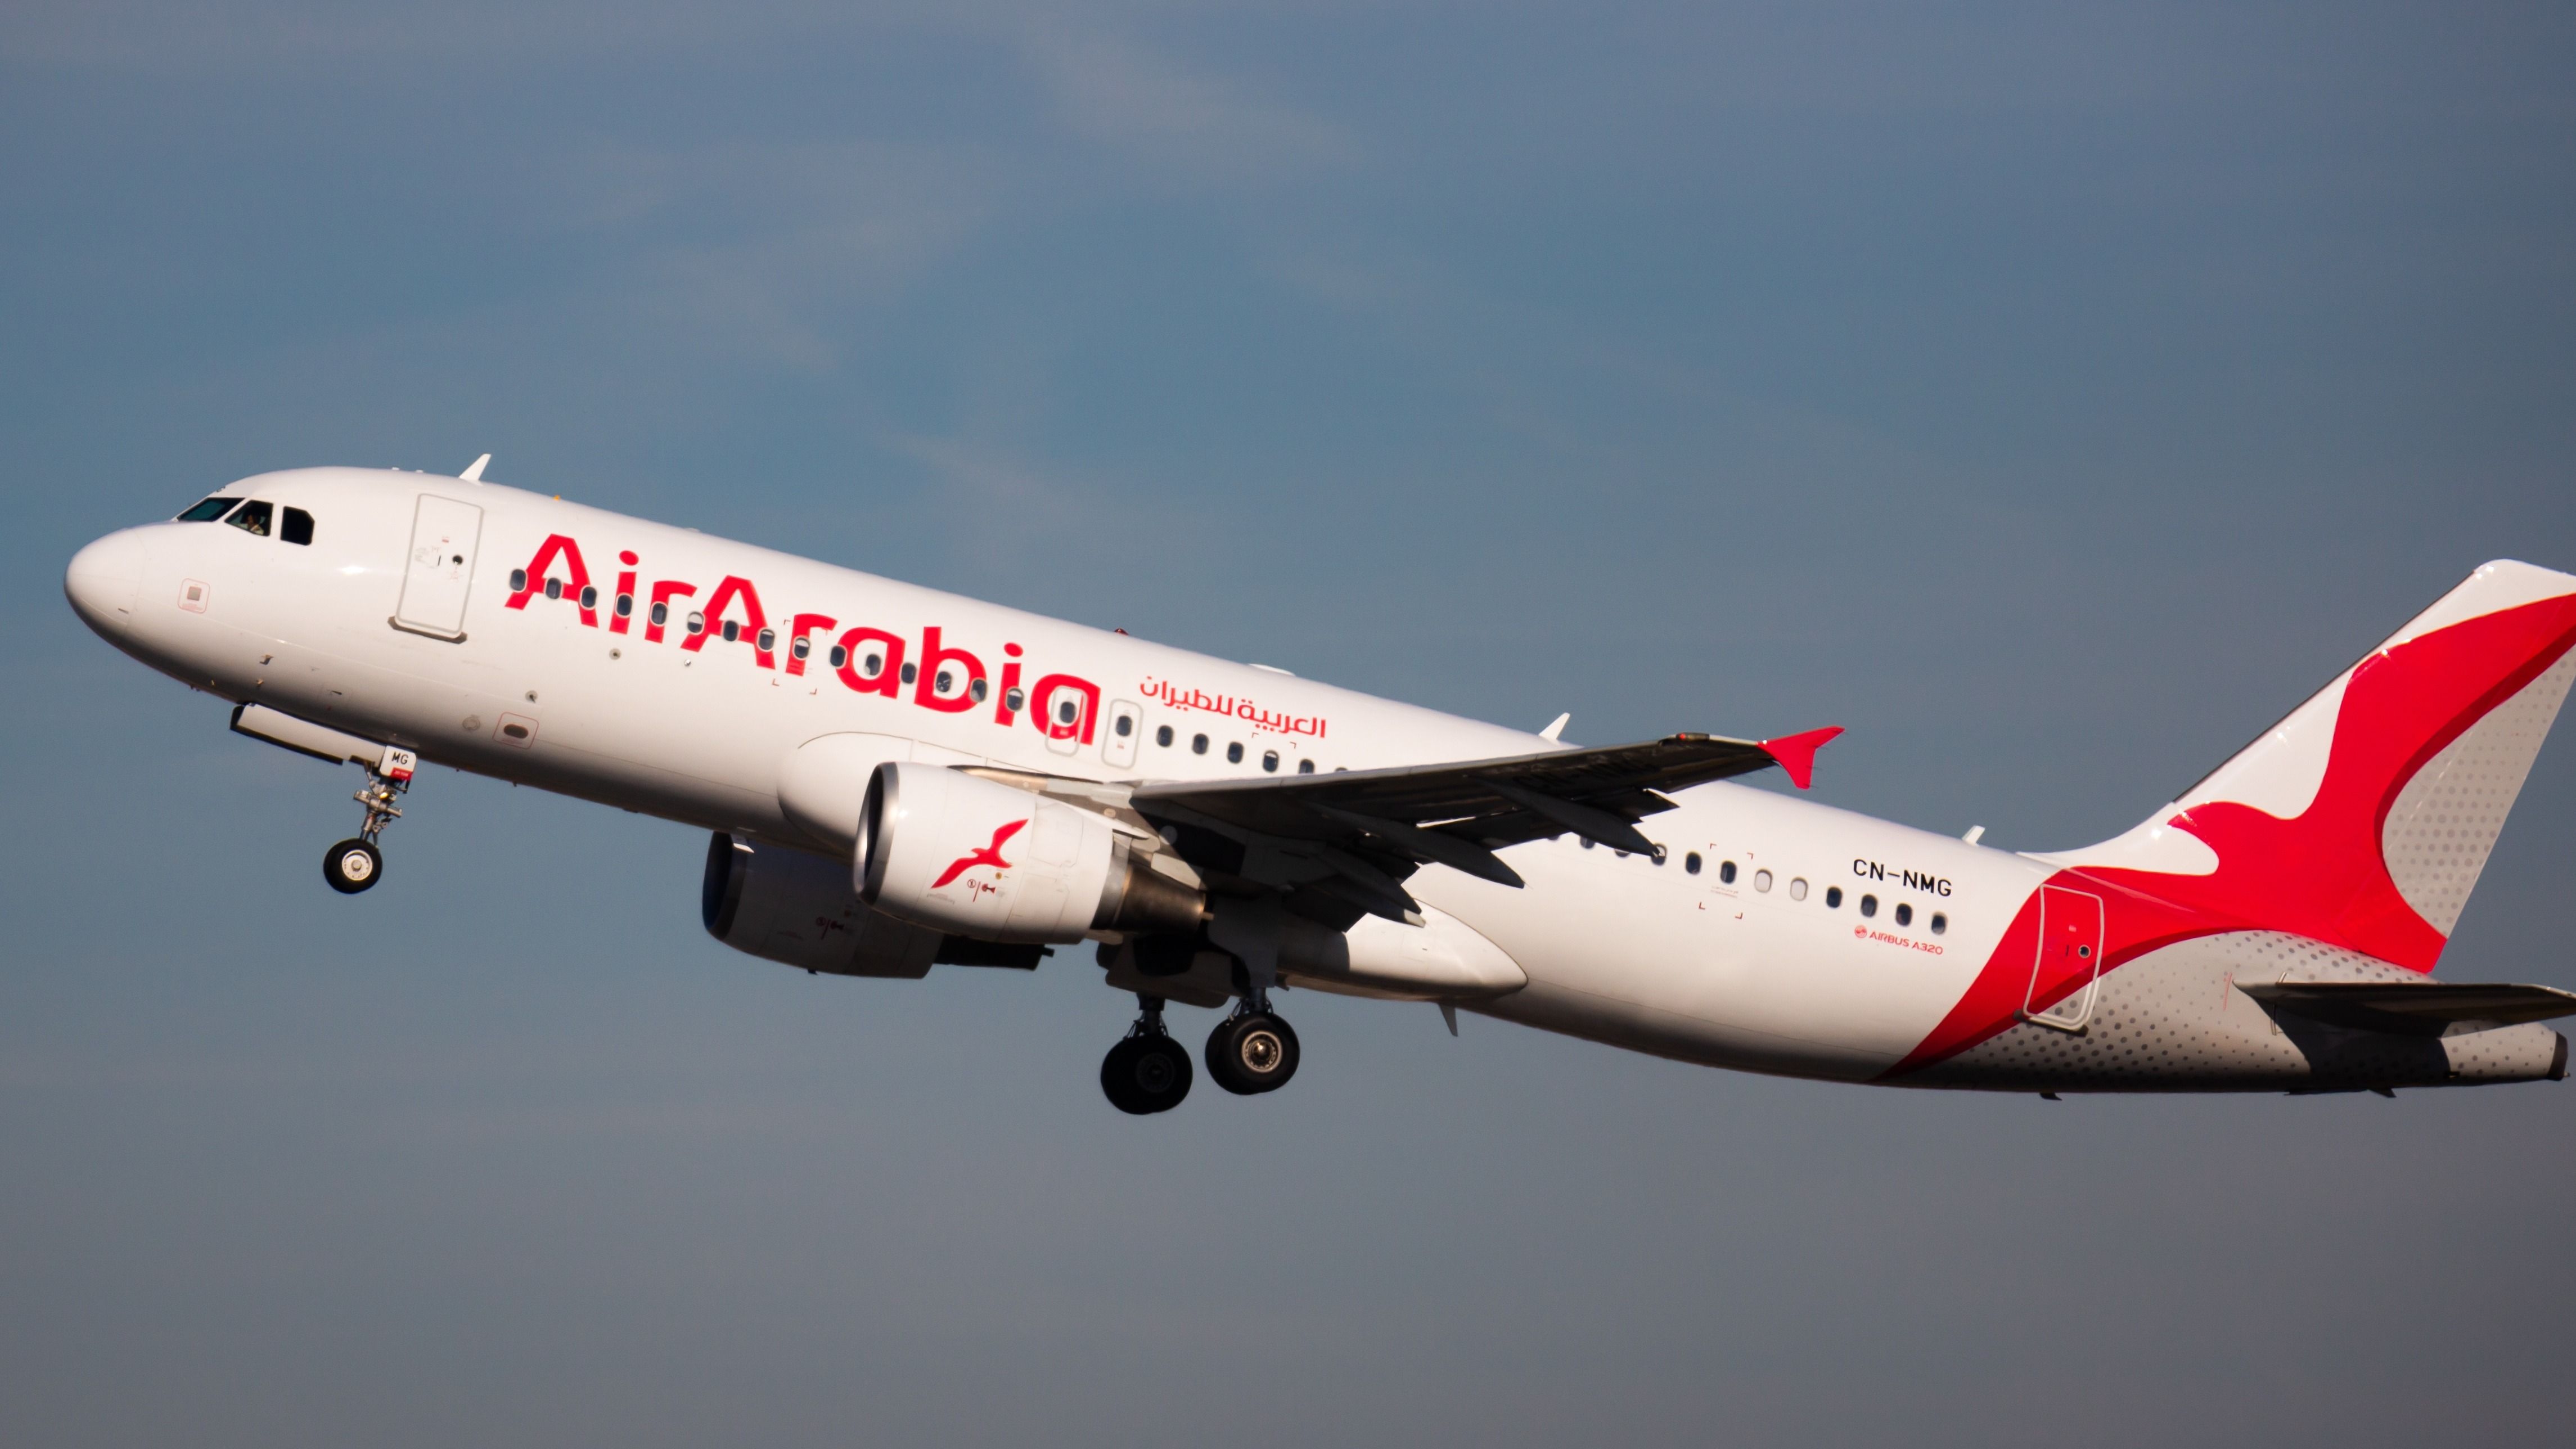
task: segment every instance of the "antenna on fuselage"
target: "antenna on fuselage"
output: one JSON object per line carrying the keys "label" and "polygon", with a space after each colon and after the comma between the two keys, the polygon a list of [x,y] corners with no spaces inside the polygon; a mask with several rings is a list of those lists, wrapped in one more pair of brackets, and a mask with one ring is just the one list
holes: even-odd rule
{"label": "antenna on fuselage", "polygon": [[486,453],[481,455],[470,465],[458,475],[462,481],[481,482],[483,471],[490,461],[492,455]]}

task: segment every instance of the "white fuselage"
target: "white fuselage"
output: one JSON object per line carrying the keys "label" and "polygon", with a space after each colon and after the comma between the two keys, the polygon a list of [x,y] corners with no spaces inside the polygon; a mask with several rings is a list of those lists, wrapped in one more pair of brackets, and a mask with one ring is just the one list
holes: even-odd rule
{"label": "white fuselage", "polygon": [[[497,485],[418,473],[313,468],[257,476],[224,491],[269,504],[264,535],[227,523],[171,521],[110,534],[74,558],[65,588],[84,620],[126,652],[197,688],[414,751],[430,761],[794,849],[847,859],[866,770],[817,769],[852,739],[885,757],[1102,782],[1219,780],[1492,759],[1560,748],[1545,738]],[[2233,987],[2293,977],[2418,979],[2352,950],[2287,952],[2258,916],[2207,910],[2176,927],[2176,907],[2077,860],[2017,856],[1773,793],[1721,783],[1685,790],[1640,825],[1662,858],[1553,838],[1504,848],[1518,890],[1430,864],[1406,883],[1414,897],[1509,957],[1477,969],[1526,984],[1457,995],[1457,1005],[1547,1029],[1706,1064],[1819,1078],[2021,1090],[2211,1090],[2523,1080],[2563,1071],[2565,1044],[2543,1027],[2514,1027],[2427,1045],[2288,1030]]]}
{"label": "white fuselage", "polygon": [[[154,524],[111,537],[134,592],[97,624],[118,647],[195,687],[416,749],[426,760],[659,816],[811,850],[819,843],[780,812],[779,767],[808,739],[846,731],[916,740],[958,760],[1099,780],[1210,779],[1288,773],[1520,755],[1550,747],[1537,736],[497,485],[400,472],[316,468],[247,479],[226,492],[307,510],[318,522],[307,547],[214,524]],[[1527,888],[1511,890],[1433,865],[1408,884],[1418,897],[1480,931],[1519,964],[1530,985],[1475,1009],[1662,1055],[1772,1072],[1865,1080],[1902,1058],[1958,998],[2046,867],[2014,856],[1760,790],[1720,784],[1689,790],[1643,828],[1668,850],[1663,861],[1549,839],[1505,851]],[[456,640],[394,626],[423,494],[479,509]],[[1009,664],[1023,691],[1052,676],[1098,686],[1088,741],[1002,705],[999,671]],[[892,635],[919,676],[888,694],[850,687],[827,653],[852,628]],[[510,577],[557,535],[576,543],[597,597],[586,625],[576,588],[510,608]],[[729,577],[749,582],[775,639],[765,668],[751,632],[727,643],[718,617],[692,650],[685,620]],[[982,666],[988,698],[965,701],[965,662],[922,659],[929,631]],[[952,662],[954,713],[919,701],[941,662]],[[829,617],[796,662],[790,626],[800,615]],[[617,574],[636,575],[627,629],[614,633]],[[669,595],[660,631],[647,618],[657,583],[695,586]],[[871,634],[853,646],[852,670],[880,645]],[[1884,902],[1869,922],[1856,909],[1864,892]]]}

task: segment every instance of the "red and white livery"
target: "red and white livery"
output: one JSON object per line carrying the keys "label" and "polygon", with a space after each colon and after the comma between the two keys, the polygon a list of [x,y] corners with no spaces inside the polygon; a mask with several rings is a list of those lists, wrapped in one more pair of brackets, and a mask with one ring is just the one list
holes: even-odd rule
{"label": "red and white livery", "polygon": [[353,895],[381,878],[380,838],[422,759],[708,828],[702,918],[728,946],[820,973],[921,978],[935,965],[1031,967],[1054,948],[1092,941],[1107,981],[1143,1008],[1101,1070],[1110,1101],[1139,1114],[1176,1106],[1196,1072],[1162,1022],[1167,1000],[1230,1009],[1200,1057],[1221,1087],[1248,1096],[1286,1083],[1299,1047],[1270,997],[1283,984],[1461,1009],[1709,1066],[1884,1085],[2043,1092],[2373,1090],[2562,1078],[2567,1043],[2541,1022],[2576,1010],[2576,996],[2531,985],[2437,983],[2431,975],[2576,670],[2576,577],[2515,562],[2488,563],[2202,782],[2116,839],[2059,854],[2010,854],[1730,782],[1776,764],[1803,790],[1830,728],[1744,741],[1697,733],[1597,749],[1494,726],[483,482],[466,476],[317,468],[250,477],[170,521],[112,533],[71,560],[65,593],[92,629],[141,662],[235,703],[235,730],[365,771],[363,828],[325,857],[328,883]]}

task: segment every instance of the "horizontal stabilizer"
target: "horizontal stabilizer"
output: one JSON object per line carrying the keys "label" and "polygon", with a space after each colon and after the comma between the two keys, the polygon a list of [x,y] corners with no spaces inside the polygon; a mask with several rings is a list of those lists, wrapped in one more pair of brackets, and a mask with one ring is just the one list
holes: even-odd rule
{"label": "horizontal stabilizer", "polygon": [[2501,983],[2283,982],[2265,985],[2240,984],[2238,989],[2269,1008],[2342,1028],[2421,1036],[2441,1036],[2450,1025],[2467,1022],[2498,1025],[2533,1022],[2576,1014],[2576,994],[2543,986]]}

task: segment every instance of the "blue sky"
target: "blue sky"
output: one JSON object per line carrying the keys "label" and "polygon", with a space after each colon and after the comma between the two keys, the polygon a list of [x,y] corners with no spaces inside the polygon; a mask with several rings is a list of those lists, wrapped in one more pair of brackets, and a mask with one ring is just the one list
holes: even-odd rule
{"label": "blue sky", "polygon": [[[2576,18],[2548,6],[929,6],[27,4],[0,15],[0,370],[10,568],[0,1035],[0,1401],[29,1443],[1162,1442],[1677,1441],[2164,1442],[2187,1433],[2412,1444],[2436,1433],[2565,1434],[2553,1341],[2576,1281],[2566,1089],[2050,1104],[1778,1083],[1649,1061],[1471,1018],[1453,1043],[1429,1009],[1295,998],[1308,1061],[1292,1091],[1131,1123],[1098,1101],[1090,1073],[1128,1012],[1080,960],[905,984],[820,981],[725,952],[697,930],[695,833],[437,771],[413,794],[382,890],[347,902],[313,879],[356,780],[225,734],[221,705],[145,673],[84,632],[58,594],[73,549],[249,472],[315,462],[453,470],[488,450],[498,479],[1531,728],[1568,709],[1578,740],[1849,726],[1819,767],[1821,799],[2018,849],[2082,844],[2140,819],[2485,558],[2576,568]],[[2563,867],[2576,851],[2576,746],[2545,751],[2443,969],[2569,987]]]}

